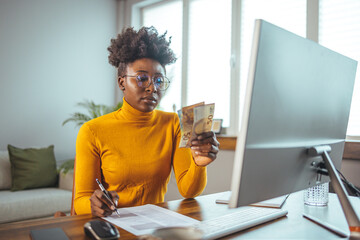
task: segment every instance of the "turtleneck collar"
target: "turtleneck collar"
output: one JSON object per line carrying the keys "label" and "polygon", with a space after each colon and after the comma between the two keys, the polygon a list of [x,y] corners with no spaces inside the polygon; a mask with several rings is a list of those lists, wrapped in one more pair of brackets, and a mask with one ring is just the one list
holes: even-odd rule
{"label": "turtleneck collar", "polygon": [[118,117],[125,118],[128,120],[132,121],[143,122],[148,122],[152,120],[155,115],[155,111],[147,112],[143,112],[138,110],[133,107],[123,98],[123,104],[120,110],[118,111],[117,112]]}

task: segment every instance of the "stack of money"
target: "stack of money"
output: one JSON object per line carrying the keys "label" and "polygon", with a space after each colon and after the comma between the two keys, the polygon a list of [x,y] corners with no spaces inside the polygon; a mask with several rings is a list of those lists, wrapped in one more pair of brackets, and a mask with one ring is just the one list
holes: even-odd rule
{"label": "stack of money", "polygon": [[196,136],[202,133],[211,131],[215,105],[214,103],[210,104],[206,104],[203,102],[201,102],[190,106],[184,107],[180,110],[178,110],[178,113],[180,121],[181,135],[181,139],[179,144],[179,148],[183,148],[185,147],[189,148],[191,145],[191,141],[196,138]]}

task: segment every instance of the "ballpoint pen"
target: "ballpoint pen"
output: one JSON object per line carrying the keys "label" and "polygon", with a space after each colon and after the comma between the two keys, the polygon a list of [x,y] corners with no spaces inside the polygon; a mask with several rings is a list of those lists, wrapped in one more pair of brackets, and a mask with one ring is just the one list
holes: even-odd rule
{"label": "ballpoint pen", "polygon": [[116,207],[116,206],[113,201],[112,201],[110,196],[108,192],[103,186],[100,181],[97,178],[95,179],[101,190],[112,204],[115,208],[115,210],[114,210],[119,217],[120,217],[120,215],[117,208]]}

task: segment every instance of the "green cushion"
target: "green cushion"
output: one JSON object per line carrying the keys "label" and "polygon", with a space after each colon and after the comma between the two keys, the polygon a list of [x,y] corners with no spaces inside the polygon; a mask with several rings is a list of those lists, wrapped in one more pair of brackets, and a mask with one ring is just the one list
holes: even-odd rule
{"label": "green cushion", "polygon": [[15,191],[34,188],[49,187],[55,186],[57,183],[57,177],[56,164],[54,152],[54,146],[52,145],[46,148],[39,148],[41,149],[33,148],[22,149],[9,145],[8,146],[9,157],[11,164],[12,184],[11,191]]}

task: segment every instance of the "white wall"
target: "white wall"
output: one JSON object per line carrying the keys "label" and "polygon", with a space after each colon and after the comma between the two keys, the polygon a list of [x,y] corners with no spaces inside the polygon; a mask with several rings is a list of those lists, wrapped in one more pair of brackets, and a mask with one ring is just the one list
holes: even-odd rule
{"label": "white wall", "polygon": [[85,99],[93,100],[97,103],[113,105],[115,101],[116,83],[116,71],[108,62],[108,48],[111,39],[117,35],[117,0],[30,0],[0,0],[0,146],[0,150],[5,150],[8,144],[22,147],[55,145],[55,154],[58,161],[73,157],[75,153],[75,141],[78,130],[72,123],[62,126],[62,122],[74,112],[82,109],[75,104]]}

